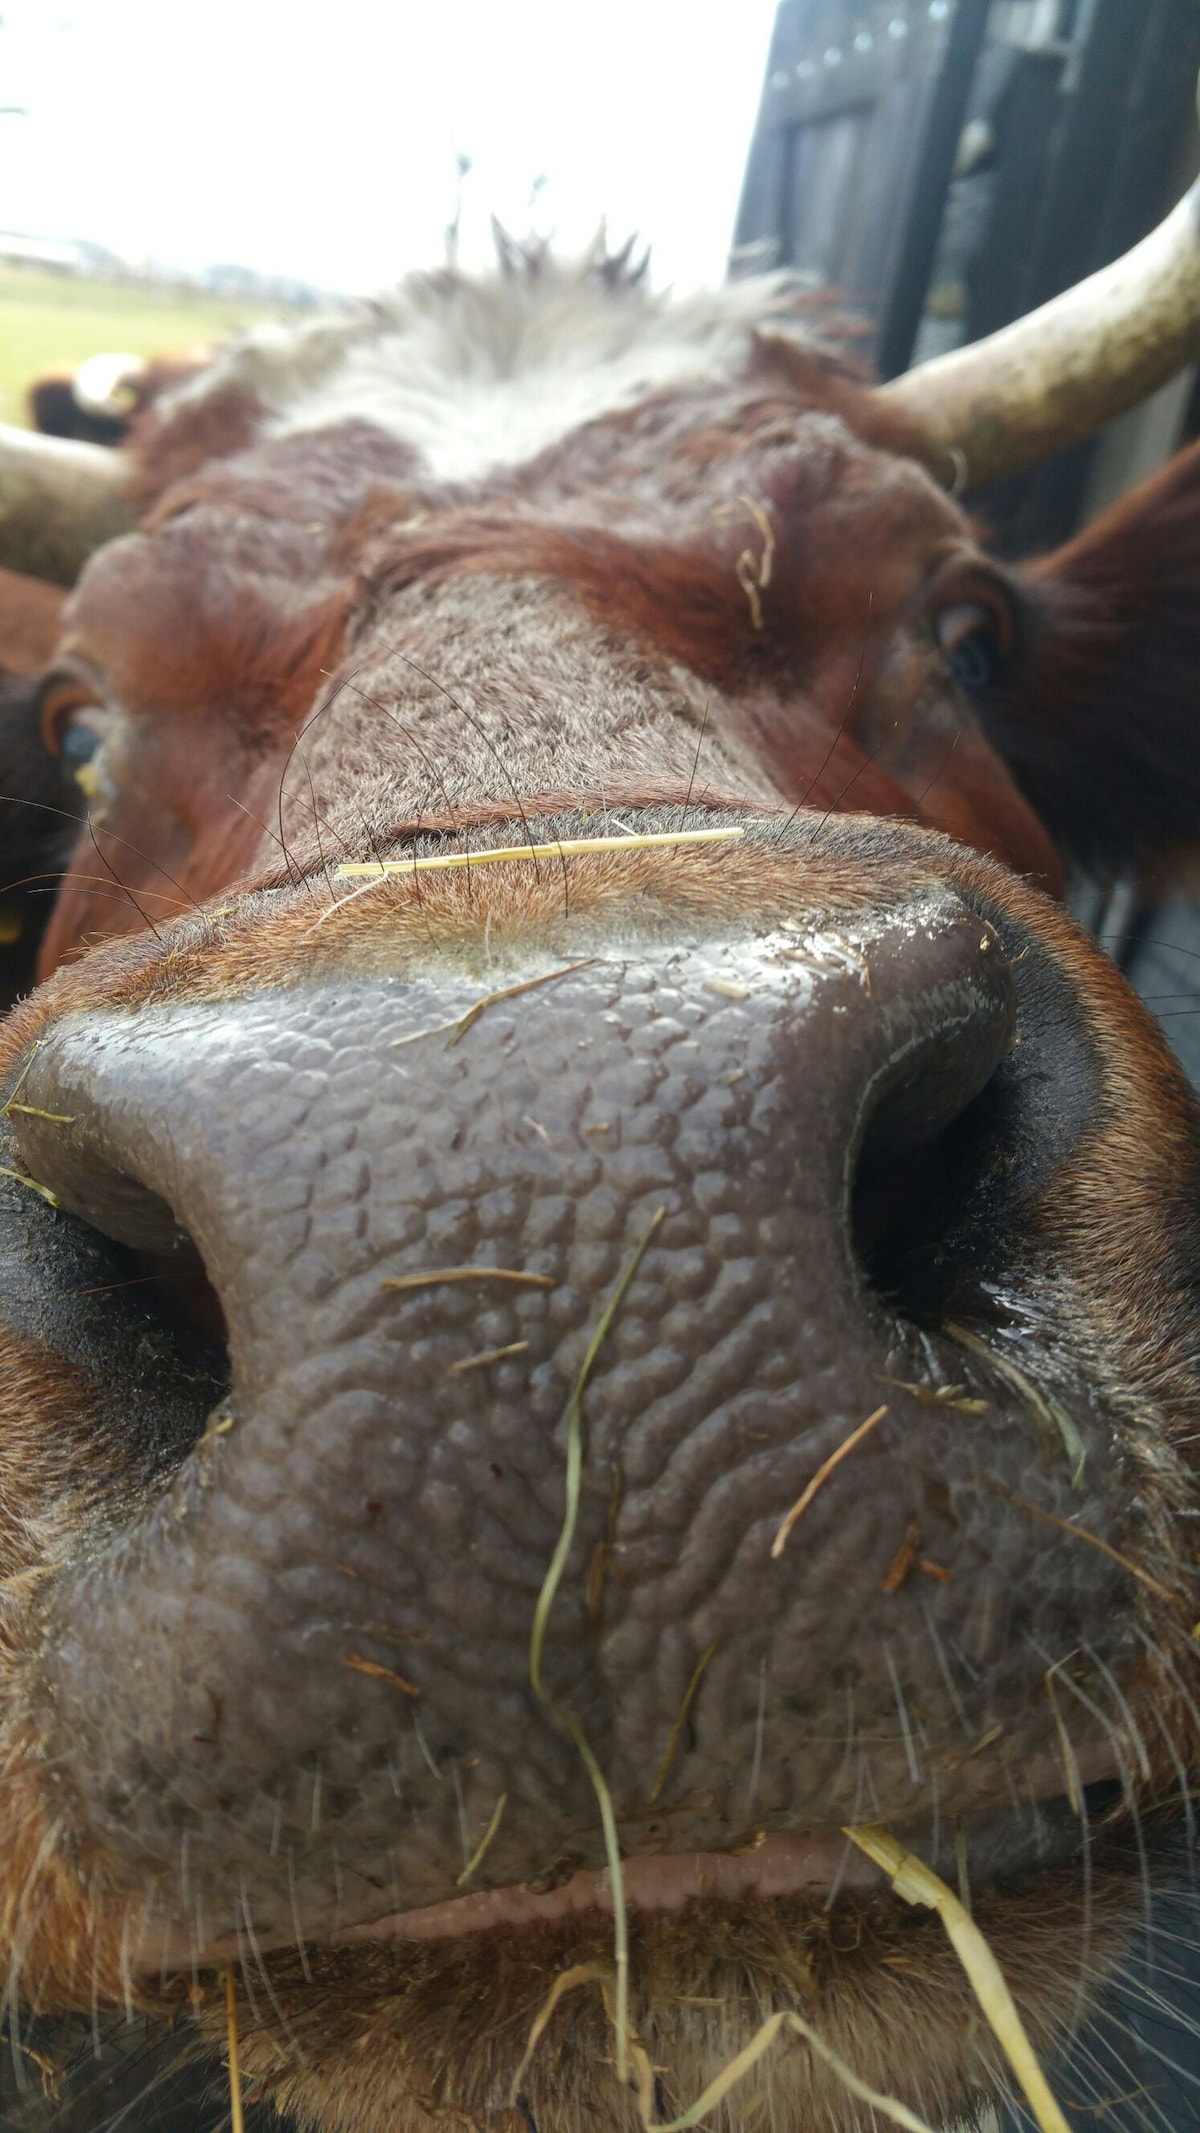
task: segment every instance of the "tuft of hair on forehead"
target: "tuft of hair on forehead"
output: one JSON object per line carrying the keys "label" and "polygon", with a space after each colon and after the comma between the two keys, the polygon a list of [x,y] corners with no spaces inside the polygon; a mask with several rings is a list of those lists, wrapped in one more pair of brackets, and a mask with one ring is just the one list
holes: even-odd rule
{"label": "tuft of hair on forehead", "polygon": [[437,484],[468,485],[528,462],[578,428],[675,387],[726,383],[751,371],[766,342],[784,342],[812,361],[840,370],[853,328],[832,314],[827,299],[783,273],[687,295],[653,291],[632,242],[611,253],[601,238],[579,257],[562,258],[538,240],[517,241],[499,230],[497,268],[478,276],[451,266],[410,275],[391,292],[304,320],[259,325],[229,343],[206,368],[159,398],[133,434],[145,490],[161,491],[153,469],[162,460],[177,473],[255,445],[362,421],[413,451],[424,478]]}

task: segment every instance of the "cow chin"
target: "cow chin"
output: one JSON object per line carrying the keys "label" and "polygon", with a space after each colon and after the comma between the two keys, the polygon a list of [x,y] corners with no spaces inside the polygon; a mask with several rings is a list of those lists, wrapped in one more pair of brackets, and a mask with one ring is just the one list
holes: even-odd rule
{"label": "cow chin", "polygon": [[[1179,1449],[1194,1432],[1195,1132],[1189,1099],[1140,1010],[1066,918],[1010,876],[929,833],[882,822],[645,811],[646,832],[729,829],[729,841],[555,858],[589,824],[569,815],[535,822],[547,856],[328,888],[265,887],[61,972],[6,1028],[6,1221],[14,1270],[0,1309],[21,1380],[24,1461],[5,1549],[22,1608],[7,1641],[10,1791],[28,1866],[9,1936],[33,2004],[178,1997],[180,1974],[214,2039],[225,2019],[213,1971],[243,1961],[243,2050],[258,2085],[314,2123],[363,2130],[515,2112],[546,2130],[639,2122],[613,2063],[614,1837],[629,1916],[630,2022],[668,2114],[685,2107],[779,2008],[798,2010],[865,2083],[946,2124],[996,2088],[999,2073],[937,1919],[902,1906],[841,1833],[880,1820],[970,1894],[1039,2042],[1051,2042],[1123,1942],[1155,1860],[1155,1812],[1184,1786],[1197,1749],[1177,1668],[1189,1636],[1180,1536],[1194,1493]],[[764,2076],[780,2128],[876,2122],[796,2037]],[[64,1479],[37,1434],[68,1405]],[[563,1973],[574,1973],[528,2057],[525,2046]],[[1136,1277],[1156,1266],[1153,1312]]]}
{"label": "cow chin", "polygon": [[[431,2125],[495,2125],[514,2133],[560,2133],[583,2124],[643,2133],[638,2096],[618,2079],[614,2058],[612,1920],[596,1910],[556,1924],[490,1931],[457,1939],[267,1956],[236,2011],[244,2065],[257,2090],[307,2125],[364,2133],[414,2133]],[[672,1913],[633,1911],[630,1918],[630,2035],[653,2068],[653,2106],[663,2123],[687,2109],[782,2008],[798,2011],[867,2089],[901,2103],[935,2127],[963,2122],[1004,2087],[1005,2067],[937,1920],[885,1897],[842,1893],[833,1905],[814,1897],[757,1902],[706,1900]],[[1130,1861],[1108,1872],[1098,1860],[1086,1903],[1077,1871],[1044,1871],[1026,1885],[978,1890],[974,1915],[998,1955],[1035,2046],[1048,2053],[1079,2010],[1090,1976],[1114,1961],[1134,1930],[1140,1902]],[[780,2133],[805,2133],[814,2125],[867,2133],[880,2115],[798,2036],[783,2034],[725,2106],[735,2122],[765,2089]],[[213,1990],[199,2010],[202,2031],[218,2049],[227,2041],[222,1994]]]}

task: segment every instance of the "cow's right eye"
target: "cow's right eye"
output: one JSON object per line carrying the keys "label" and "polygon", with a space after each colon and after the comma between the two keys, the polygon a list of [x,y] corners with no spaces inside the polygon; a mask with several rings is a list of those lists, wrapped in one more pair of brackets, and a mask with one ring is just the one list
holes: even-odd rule
{"label": "cow's right eye", "polygon": [[78,675],[60,674],[49,677],[42,685],[39,709],[42,733],[46,747],[57,757],[64,774],[73,780],[88,800],[97,796],[95,761],[113,728],[115,713],[101,701],[93,683]]}
{"label": "cow's right eye", "polygon": [[64,771],[71,778],[87,801],[99,799],[101,789],[98,759],[113,722],[112,713],[102,706],[90,703],[74,706],[57,721],[55,731],[56,751]]}

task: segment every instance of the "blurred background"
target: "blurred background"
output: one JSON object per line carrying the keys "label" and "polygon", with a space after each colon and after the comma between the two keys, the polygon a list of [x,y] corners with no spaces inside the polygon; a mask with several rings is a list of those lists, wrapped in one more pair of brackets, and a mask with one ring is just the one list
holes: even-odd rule
{"label": "blurred background", "polygon": [[281,0],[6,0],[0,9],[0,390],[0,420],[19,419],[20,389],[30,372],[107,347],[158,352],[276,308],[377,291],[410,269],[440,263],[453,225],[464,264],[487,263],[493,214],[515,233],[552,231],[564,249],[583,249],[603,219],[615,244],[637,231],[653,244],[657,280],[695,285],[723,276],[772,25],[774,0],[745,0],[710,15],[680,0],[610,0],[593,10],[547,0],[460,0],[435,8],[409,0],[342,0],[334,7],[297,8]]}

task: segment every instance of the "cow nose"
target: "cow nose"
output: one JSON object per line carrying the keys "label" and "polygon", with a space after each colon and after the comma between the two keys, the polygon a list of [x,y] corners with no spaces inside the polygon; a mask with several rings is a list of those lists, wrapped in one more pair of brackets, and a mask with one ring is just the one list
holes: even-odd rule
{"label": "cow nose", "polygon": [[991,923],[946,898],[890,926],[852,931],[805,929],[745,940],[589,956],[481,981],[464,972],[195,1005],[69,1019],[43,1040],[24,1079],[15,1153],[27,1173],[91,1228],[154,1265],[208,1334],[229,1328],[240,1385],[257,1397],[297,1339],[282,1321],[366,1280],[385,1296],[459,1261],[488,1265],[503,1245],[511,1273],[594,1300],[651,1203],[661,1200],[665,1249],[675,1234],[697,1242],[715,1218],[753,1252],[756,1222],[783,1223],[802,1266],[820,1233],[847,1290],[902,1287],[918,1238],[930,1245],[930,1205],[947,1225],[960,1192],[953,1132],[1011,1047],[1016,1023],[1013,977]]}
{"label": "cow nose", "polygon": [[[546,1633],[546,1678],[573,1696],[606,1757],[615,1796],[645,1801],[684,1622],[740,1682],[685,1840],[713,1842],[752,1757],[753,1685],[768,1662],[805,1737],[837,1738],[846,1613],[879,1604],[879,1515],[903,1493],[896,1473],[846,1512],[816,1576],[840,1597],[834,1617],[816,1590],[765,1586],[771,1536],[814,1458],[881,1401],[880,1378],[913,1376],[892,1284],[942,1280],[931,1177],[954,1190],[994,1137],[988,1104],[1014,1036],[1014,976],[993,927],[946,889],[875,921],[688,939],[586,939],[497,968],[468,944],[438,965],[291,990],[67,1015],[47,1030],[27,1069],[15,1162],[94,1231],[158,1264],[201,1262],[228,1329],[230,1393],[163,1493],[137,1504],[112,1547],[62,1583],[53,1646],[55,1710],[114,1845],[174,1861],[183,1821],[196,1859],[230,1874],[229,1802],[239,1801],[239,1866],[255,1885],[256,1918],[290,1917],[269,1861],[317,1857],[338,1799],[337,1858],[417,1904],[452,1888],[461,1832],[446,1762],[507,1803],[495,1868],[525,1880],[555,1844],[587,1857],[595,1806],[572,1752],[530,1699],[530,1623],[563,1520],[564,1420],[586,1382],[587,1461],[568,1597]],[[809,1782],[781,1747],[770,1777],[793,1813]],[[632,1251],[646,1244],[637,1273],[596,1338]],[[137,1647],[137,1670],[114,1670],[111,1655]]]}

